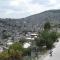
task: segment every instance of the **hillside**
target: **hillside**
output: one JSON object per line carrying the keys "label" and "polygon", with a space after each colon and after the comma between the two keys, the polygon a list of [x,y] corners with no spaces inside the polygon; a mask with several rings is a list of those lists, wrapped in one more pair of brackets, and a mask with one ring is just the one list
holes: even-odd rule
{"label": "hillside", "polygon": [[[24,18],[20,19],[9,19],[11,18],[1,19],[0,17],[0,27],[2,28],[3,27],[4,28],[8,30],[15,30],[16,29],[20,31],[25,30],[29,30],[27,31],[32,30],[38,30],[38,29],[41,25],[47,21],[49,21],[55,24],[56,23],[60,23],[60,10],[50,10],[37,14]],[[1,26],[2,26],[2,27],[1,27]]]}

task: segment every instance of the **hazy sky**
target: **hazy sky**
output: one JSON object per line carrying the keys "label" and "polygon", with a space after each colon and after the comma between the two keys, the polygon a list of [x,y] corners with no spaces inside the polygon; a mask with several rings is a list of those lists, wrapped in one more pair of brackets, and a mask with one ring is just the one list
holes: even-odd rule
{"label": "hazy sky", "polygon": [[22,18],[30,15],[35,14],[42,12],[46,10],[53,9],[60,9],[60,0],[0,0],[0,18]]}

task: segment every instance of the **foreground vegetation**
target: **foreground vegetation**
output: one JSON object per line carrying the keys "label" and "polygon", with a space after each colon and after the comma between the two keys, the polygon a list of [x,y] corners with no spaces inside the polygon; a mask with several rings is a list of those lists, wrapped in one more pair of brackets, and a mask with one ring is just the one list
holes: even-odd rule
{"label": "foreground vegetation", "polygon": [[[0,53],[0,60],[23,60],[23,57],[27,55],[31,55],[31,50],[32,52],[31,47],[27,48],[23,48],[23,43],[27,41],[25,40],[20,40],[20,41],[15,43],[8,47],[10,48]],[[38,37],[34,40],[36,45],[38,48],[43,48],[41,47],[46,46],[47,49],[51,49],[53,46],[54,42],[56,42],[58,37],[57,34],[57,32],[52,30],[51,31],[51,26],[49,22],[48,22],[44,24],[44,26],[43,30],[38,33]]]}
{"label": "foreground vegetation", "polygon": [[51,49],[53,46],[54,42],[56,42],[58,37],[57,32],[51,29],[51,26],[49,22],[46,22],[44,26],[44,28],[40,33],[39,31],[38,38],[35,39],[36,43],[37,46],[41,47],[46,46],[47,49]]}
{"label": "foreground vegetation", "polygon": [[17,42],[15,43],[9,47],[10,48],[0,53],[0,60],[23,60],[23,57],[28,54],[29,51],[30,53],[30,49],[28,48],[24,49],[26,48],[23,48],[21,43]]}

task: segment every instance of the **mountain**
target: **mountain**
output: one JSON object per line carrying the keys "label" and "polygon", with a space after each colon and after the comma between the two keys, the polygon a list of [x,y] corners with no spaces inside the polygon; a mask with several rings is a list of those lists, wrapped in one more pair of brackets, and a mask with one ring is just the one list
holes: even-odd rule
{"label": "mountain", "polygon": [[23,19],[26,21],[31,22],[35,24],[41,24],[43,22],[48,21],[52,22],[51,21],[58,23],[56,22],[60,22],[60,10],[49,10],[35,15],[30,16],[26,18]]}
{"label": "mountain", "polygon": [[[23,32],[26,32],[26,31],[37,31],[40,30],[40,28],[42,28],[45,22],[49,21],[51,24],[54,24],[55,26],[58,25],[60,27],[60,10],[48,10],[48,11],[44,11],[44,12],[26,17],[29,17],[21,18],[21,19],[11,19],[11,18],[5,18],[4,20],[3,18],[0,18],[0,40],[2,40],[4,38],[8,37],[8,34],[11,38],[16,40],[17,39],[18,41],[19,37],[20,37],[20,34],[22,36]],[[18,39],[17,38],[18,38]]]}
{"label": "mountain", "polygon": [[32,30],[36,30],[37,31],[39,27],[45,23],[46,21],[50,21],[51,23],[58,24],[56,23],[60,24],[60,10],[47,10],[49,11],[45,11],[41,13],[30,16],[26,17],[27,18],[18,19],[14,19],[8,18],[4,19],[0,18],[0,27],[2,25],[1,29],[2,27],[8,30],[20,30],[18,31],[29,30],[27,31]]}
{"label": "mountain", "polygon": [[40,27],[47,21],[49,21],[54,24],[60,24],[60,10],[47,10],[49,11],[45,11],[41,13],[30,16],[22,19],[19,20],[21,20],[26,23],[23,23],[27,25],[26,26],[28,25],[29,28],[27,29],[32,29],[32,27],[36,29],[35,30]]}

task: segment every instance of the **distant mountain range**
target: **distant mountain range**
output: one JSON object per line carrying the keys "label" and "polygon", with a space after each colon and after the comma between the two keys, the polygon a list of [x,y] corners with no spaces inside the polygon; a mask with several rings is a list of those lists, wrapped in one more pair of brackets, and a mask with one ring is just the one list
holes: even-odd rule
{"label": "distant mountain range", "polygon": [[18,19],[14,19],[8,18],[4,19],[0,18],[0,28],[10,30],[15,30],[16,29],[20,31],[25,30],[29,30],[27,31],[32,30],[38,30],[39,27],[47,21],[50,21],[51,23],[58,24],[56,23],[60,24],[60,10],[47,10],[49,11],[45,11],[41,13],[30,16],[26,17],[27,18]]}

